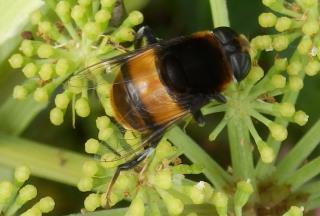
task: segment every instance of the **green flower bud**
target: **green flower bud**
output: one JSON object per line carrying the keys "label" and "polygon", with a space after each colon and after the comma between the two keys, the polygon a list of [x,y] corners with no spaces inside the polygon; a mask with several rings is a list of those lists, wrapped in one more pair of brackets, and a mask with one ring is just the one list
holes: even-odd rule
{"label": "green flower bud", "polygon": [[299,73],[302,69],[303,65],[298,61],[294,61],[290,63],[287,68],[287,71],[289,75],[298,75]]}
{"label": "green flower bud", "polygon": [[250,71],[248,75],[248,79],[253,80],[251,81],[256,82],[258,81],[264,76],[264,72],[262,68],[258,66],[253,66]]}
{"label": "green flower bud", "polygon": [[294,91],[298,91],[302,89],[304,84],[303,85],[303,81],[300,77],[296,76],[291,76],[289,79],[289,86],[290,90]]}
{"label": "green flower bud", "polygon": [[172,174],[171,170],[167,169],[163,169],[165,170],[161,170],[156,173],[153,178],[149,179],[153,182],[150,182],[155,185],[157,187],[162,189],[169,190],[172,186]]}
{"label": "green flower bud", "polygon": [[134,146],[141,142],[140,136],[136,134],[132,131],[126,131],[124,135],[124,138],[129,145]]}
{"label": "green flower bud", "polygon": [[274,37],[272,44],[274,49],[279,52],[284,50],[288,48],[289,44],[289,40],[288,36],[283,35],[279,35],[279,36]]}
{"label": "green flower bud", "polygon": [[55,205],[55,203],[53,199],[51,197],[47,196],[48,197],[45,197],[41,199],[40,198],[39,205],[39,209],[40,209],[42,213],[47,213],[53,210]]}
{"label": "green flower bud", "polygon": [[77,186],[80,191],[83,192],[91,191],[93,187],[93,179],[90,177],[82,177],[78,183]]}
{"label": "green flower bud", "polygon": [[170,215],[178,215],[182,213],[184,209],[184,205],[182,201],[180,199],[176,198],[168,192],[164,190],[157,188],[157,190],[161,197]]}
{"label": "green flower bud", "polygon": [[309,62],[308,63],[305,67],[305,69],[304,69],[306,74],[310,76],[313,76],[319,73],[320,69],[320,62],[316,60],[313,60]]}
{"label": "green flower bud", "polygon": [[302,30],[305,35],[311,36],[316,34],[319,30],[319,23],[315,20],[311,20],[307,22],[303,25]]}
{"label": "green flower bud", "polygon": [[115,4],[116,0],[101,0],[101,6],[104,8],[110,8]]}
{"label": "green flower bud", "polygon": [[86,9],[82,6],[78,5],[76,5],[72,8],[71,13],[71,17],[75,20],[78,25],[79,25],[79,21],[80,23],[82,19],[84,19],[86,13]]}
{"label": "green flower bud", "polygon": [[99,206],[100,208],[100,196],[97,194],[89,194],[91,195],[87,196],[84,202],[84,206],[87,211],[91,212],[95,211]]}
{"label": "green flower bud", "polygon": [[89,39],[95,41],[101,33],[101,32],[100,28],[98,24],[94,22],[90,22],[86,24],[85,25],[83,31]]}
{"label": "green flower bud", "polygon": [[87,176],[92,177],[98,172],[98,165],[95,161],[91,160],[87,160],[89,161],[85,161],[82,167],[83,174]]}
{"label": "green flower bud", "polygon": [[128,210],[125,215],[126,216],[144,216],[145,210],[143,199],[139,196],[136,196],[131,203],[131,204]]}
{"label": "green flower bud", "polygon": [[46,63],[42,65],[39,71],[39,75],[42,80],[47,81],[53,78],[54,72],[53,65],[51,64]]}
{"label": "green flower bud", "polygon": [[259,17],[258,19],[260,26],[265,27],[263,28],[271,27],[275,26],[277,21],[277,17],[272,13],[262,13]]}
{"label": "green flower bud", "polygon": [[12,68],[17,69],[22,67],[24,63],[24,57],[20,54],[15,54],[11,56],[8,61],[9,61],[10,64]]}
{"label": "green flower bud", "polygon": [[273,75],[271,78],[271,84],[276,88],[284,88],[286,84],[286,77],[283,76],[279,74],[275,74],[277,75]]}
{"label": "green flower bud", "polygon": [[275,155],[273,149],[269,146],[263,141],[262,140],[258,142],[257,141],[257,145],[261,158],[261,160],[265,163],[270,163],[274,161],[275,157]]}
{"label": "green flower bud", "polygon": [[77,100],[75,104],[75,108],[77,115],[81,117],[85,117],[89,116],[90,112],[90,107],[87,99],[82,97],[81,98]]}
{"label": "green flower bud", "polygon": [[90,154],[96,154],[98,152],[100,144],[98,140],[91,138],[85,143],[85,152],[86,152]]}
{"label": "green flower bud", "polygon": [[135,36],[134,30],[130,28],[125,27],[121,27],[119,30],[114,33],[114,37],[116,41],[121,42],[130,42],[134,40]]}
{"label": "green flower bud", "polygon": [[22,205],[28,201],[36,197],[37,193],[37,189],[32,185],[27,185],[20,189],[20,190],[16,199],[16,202],[21,205]]}
{"label": "green flower bud", "polygon": [[40,209],[36,207],[32,207],[32,208],[28,210],[22,214],[20,215],[23,216],[42,216],[42,213]]}
{"label": "green flower bud", "polygon": [[114,188],[118,191],[125,192],[133,190],[136,186],[138,181],[138,179],[134,172],[121,172],[115,184]]}
{"label": "green flower bud", "polygon": [[79,5],[86,7],[87,7],[91,4],[91,0],[78,0]]}
{"label": "green flower bud", "polygon": [[98,23],[103,23],[101,24],[108,23],[111,18],[111,13],[108,11],[101,9],[103,10],[99,10],[95,15],[95,21]]}
{"label": "green flower bud", "polygon": [[31,41],[29,40],[23,40],[21,44],[19,49],[25,56],[29,57],[33,56],[34,52],[34,48]]}
{"label": "green flower bud", "polygon": [[287,103],[281,103],[283,104],[279,104],[279,110],[280,114],[284,117],[288,117],[288,118],[292,116],[293,116],[293,115],[295,112],[295,108],[293,104]]}
{"label": "green flower bud", "polygon": [[283,126],[272,122],[269,126],[269,129],[273,138],[278,141],[282,141],[286,139],[288,134],[287,131],[287,129],[283,127]]}
{"label": "green flower bud", "polygon": [[59,59],[56,64],[55,67],[55,68],[57,75],[62,76],[66,75],[68,71],[70,68],[70,67],[69,63],[67,59],[61,58],[63,59]]}
{"label": "green flower bud", "polygon": [[102,117],[98,117],[96,120],[96,125],[99,130],[105,129],[108,128],[109,124],[110,126],[110,122],[111,122],[109,117],[105,116],[100,116]]}
{"label": "green flower bud", "polygon": [[310,51],[313,45],[313,43],[310,37],[309,36],[305,36],[300,42],[297,48],[298,52],[303,55],[307,55]]}
{"label": "green flower bud", "polygon": [[137,11],[132,11],[124,22],[123,22],[122,26],[131,27],[133,27],[142,23],[143,21],[143,16],[141,12]]}
{"label": "green flower bud", "polygon": [[97,90],[98,94],[104,97],[108,97],[110,94],[110,92],[112,85],[107,83],[103,83],[105,84],[101,84],[97,86]]}
{"label": "green flower bud", "polygon": [[158,145],[157,149],[156,147],[156,152],[155,157],[159,159],[157,160],[162,160],[162,159],[167,157],[168,155],[172,153],[173,148],[172,146],[167,140],[163,139],[162,139]]}
{"label": "green flower bud", "polygon": [[302,4],[306,7],[312,8],[313,7],[317,5],[317,0],[299,0],[298,2]]}
{"label": "green flower bud", "polygon": [[253,192],[254,191],[252,186],[250,182],[251,181],[241,181],[237,183],[237,189],[234,198],[234,202],[235,208],[239,208],[241,209],[248,201],[250,196]]}
{"label": "green flower bud", "polygon": [[40,102],[47,102],[49,98],[49,96],[47,90],[44,88],[37,88],[34,92],[33,96],[35,101]]}
{"label": "green flower bud", "polygon": [[20,166],[16,168],[14,174],[15,180],[20,183],[24,183],[25,181],[29,179],[31,170],[26,166]]}
{"label": "green flower bud", "polygon": [[105,128],[101,130],[100,129],[98,136],[99,140],[106,141],[112,136],[113,132],[114,132],[112,128]]}
{"label": "green flower bud", "polygon": [[252,42],[253,47],[255,47],[261,50],[270,50],[274,49],[272,47],[272,40],[271,36],[267,35],[263,35],[265,36],[258,36],[253,39]]}
{"label": "green flower bud", "polygon": [[66,110],[70,101],[70,99],[67,93],[65,92],[63,93],[57,94],[55,98],[55,103],[56,107],[59,107],[57,108],[64,110],[65,108]]}
{"label": "green flower bud", "polygon": [[303,216],[303,214],[304,208],[302,207],[298,208],[300,207],[293,206],[291,207],[290,207],[289,211],[282,215],[285,216]]}
{"label": "green flower bud", "polygon": [[77,94],[81,93],[82,92],[82,88],[86,87],[85,86],[84,81],[86,81],[82,78],[78,76],[74,76],[72,77],[71,77],[68,83],[68,87],[72,93]]}
{"label": "green flower bud", "polygon": [[[111,207],[113,206],[123,199],[123,197],[119,196],[119,194],[112,192],[111,193],[109,197],[109,206]],[[106,206],[107,201],[106,197],[107,199],[107,195],[104,193],[103,195],[102,193],[100,200],[101,206],[104,206],[102,207]]]}
{"label": "green flower bud", "polygon": [[42,19],[42,15],[40,11],[38,10],[37,10],[32,13],[30,18],[31,22],[33,25],[37,25],[41,20]]}
{"label": "green flower bud", "polygon": [[34,63],[29,63],[27,64],[26,64],[22,70],[22,71],[27,78],[31,78],[35,76],[37,72],[38,68],[37,67]]}
{"label": "green flower bud", "polygon": [[64,114],[62,110],[60,108],[56,107],[57,108],[53,108],[50,112],[50,119],[51,123],[57,126],[61,125],[64,121]]}
{"label": "green flower bud", "polygon": [[200,204],[204,203],[205,199],[205,195],[203,189],[201,189],[196,183],[196,185],[189,187],[189,189],[187,191],[188,196],[189,196],[194,204]]}
{"label": "green flower bud", "polygon": [[289,30],[292,24],[292,19],[291,19],[287,17],[281,17],[277,19],[277,24],[276,22],[275,28],[277,31],[282,32]]}
{"label": "green flower bud", "polygon": [[104,154],[101,158],[101,166],[103,166],[105,168],[109,168],[114,167],[121,163],[121,160],[115,160],[117,159],[116,155],[110,152],[108,152]]}
{"label": "green flower bud", "polygon": [[14,188],[14,187],[12,183],[8,181],[1,181],[0,184],[0,204],[3,203],[5,203],[11,196],[13,192]]}
{"label": "green flower bud", "polygon": [[42,44],[42,46],[41,44],[37,50],[37,54],[39,57],[40,58],[49,58],[54,54],[54,50],[52,46],[48,44]]}
{"label": "green flower bud", "polygon": [[15,99],[22,100],[26,99],[27,95],[28,97],[28,92],[26,88],[20,85],[18,85],[14,87],[13,94],[13,98]]}
{"label": "green flower bud", "polygon": [[212,202],[216,209],[219,216],[227,216],[228,200],[228,198],[226,194],[222,192],[217,192],[213,194],[212,198]]}
{"label": "green flower bud", "polygon": [[38,24],[38,28],[39,32],[46,34],[50,32],[51,30],[52,32],[52,28],[53,28],[51,23],[48,21],[42,21],[44,22],[41,22]]}
{"label": "green flower bud", "polygon": [[265,6],[270,7],[271,6],[277,2],[277,0],[262,0],[262,2]]}
{"label": "green flower bud", "polygon": [[58,16],[60,16],[63,21],[69,21],[71,6],[69,2],[67,1],[59,1],[57,5],[56,4],[55,12],[56,12]]}
{"label": "green flower bud", "polygon": [[304,112],[302,111],[298,111],[294,114],[293,118],[295,123],[296,123],[301,126],[304,126],[308,121],[309,116]]}
{"label": "green flower bud", "polygon": [[278,71],[283,71],[287,68],[288,64],[287,58],[277,58],[274,63],[274,65]]}

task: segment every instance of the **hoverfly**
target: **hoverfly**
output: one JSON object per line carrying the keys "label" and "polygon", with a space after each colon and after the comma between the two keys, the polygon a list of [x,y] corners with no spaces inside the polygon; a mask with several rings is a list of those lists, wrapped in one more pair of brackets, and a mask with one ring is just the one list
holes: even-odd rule
{"label": "hoverfly", "polygon": [[[184,36],[166,40],[158,40],[152,33],[150,27],[144,26],[138,30],[134,44],[136,50],[103,61],[88,68],[92,70],[96,68],[105,67],[107,72],[116,67],[119,71],[115,78],[111,89],[110,98],[115,120],[126,129],[140,132],[144,137],[143,141],[131,151],[125,154],[119,154],[116,160],[120,160],[125,157],[131,157],[128,161],[118,166],[107,191],[107,197],[110,193],[111,188],[121,171],[133,168],[146,158],[156,146],[165,130],[187,114],[191,114],[198,124],[204,124],[204,118],[199,110],[212,99],[223,103],[227,100],[221,93],[232,80],[241,81],[247,75],[251,65],[247,41],[229,27],[220,27],[212,30],[195,33],[189,36]],[[146,46],[142,48],[143,40],[147,42]],[[81,72],[86,73],[87,69]]]}

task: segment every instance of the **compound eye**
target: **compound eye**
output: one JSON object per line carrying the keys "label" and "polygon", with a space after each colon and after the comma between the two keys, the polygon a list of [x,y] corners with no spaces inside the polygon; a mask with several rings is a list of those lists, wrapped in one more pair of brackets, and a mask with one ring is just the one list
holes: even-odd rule
{"label": "compound eye", "polygon": [[244,53],[238,52],[240,53],[233,53],[230,57],[230,61],[232,68],[234,76],[237,80],[238,81],[240,81],[244,79],[247,75],[249,71],[251,63],[251,59],[248,53]]}
{"label": "compound eye", "polygon": [[239,36],[238,35],[234,30],[233,30],[229,27],[218,27],[213,30],[215,37],[217,37],[222,44],[226,44],[231,42],[232,41]]}

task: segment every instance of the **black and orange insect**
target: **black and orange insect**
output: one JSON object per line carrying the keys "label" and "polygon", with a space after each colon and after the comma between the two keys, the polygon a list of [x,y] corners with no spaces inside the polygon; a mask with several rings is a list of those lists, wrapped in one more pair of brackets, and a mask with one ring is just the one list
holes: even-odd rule
{"label": "black and orange insect", "polygon": [[[123,155],[119,154],[119,160],[124,157],[131,157],[128,161],[118,166],[114,176],[109,186],[108,193],[121,171],[133,168],[147,157],[156,146],[164,131],[171,125],[190,113],[198,124],[205,124],[200,109],[211,100],[216,100],[222,103],[226,102],[226,98],[221,93],[227,85],[235,80],[240,81],[247,75],[251,64],[248,49],[248,42],[229,27],[220,27],[213,30],[195,33],[189,36],[184,36],[166,40],[159,40],[152,35],[150,28],[142,27],[137,33],[135,43],[136,50],[106,60],[92,67],[103,65],[110,67],[117,66],[120,72],[116,76],[110,95],[115,120],[121,124],[126,129],[140,132],[144,137],[142,143],[131,151]],[[147,42],[146,46],[142,48],[143,40]]]}

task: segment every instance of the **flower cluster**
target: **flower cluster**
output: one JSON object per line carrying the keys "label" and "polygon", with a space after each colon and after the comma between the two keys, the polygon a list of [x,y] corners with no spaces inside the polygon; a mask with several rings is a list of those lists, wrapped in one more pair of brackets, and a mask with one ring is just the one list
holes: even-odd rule
{"label": "flower cluster", "polygon": [[[52,17],[40,11],[36,11],[31,15],[32,30],[23,33],[25,38],[22,42],[19,48],[20,52],[12,55],[9,61],[13,68],[22,68],[22,72],[28,80],[23,85],[18,85],[14,88],[13,97],[17,99],[24,99],[32,94],[35,101],[40,102],[47,102],[50,96],[56,88],[64,83],[65,89],[55,97],[55,106],[50,113],[50,120],[55,125],[59,125],[63,123],[64,119],[64,115],[68,107],[72,102],[72,108],[79,117],[87,117],[90,113],[90,109],[88,93],[90,83],[94,83],[94,87],[105,110],[108,115],[112,115],[109,98],[110,82],[113,76],[106,77],[101,68],[89,69],[85,71],[83,69],[102,61],[104,59],[117,55],[131,49],[130,45],[126,47],[122,46],[123,43],[130,42],[134,40],[135,33],[133,27],[140,24],[143,20],[143,16],[140,12],[136,11],[131,12],[125,20],[118,26],[112,25],[112,12],[117,0],[103,0],[99,1],[83,0],[79,0],[76,4],[72,5],[69,1],[61,1],[53,5],[55,14],[60,21],[52,21]],[[76,76],[71,76],[76,74],[82,70],[83,74]],[[68,82],[65,81],[71,77]]]}
{"label": "flower cluster", "polygon": [[53,199],[48,196],[41,199],[36,203],[29,209],[22,212],[20,210],[25,204],[33,199],[37,196],[37,190],[35,186],[29,184],[25,185],[23,184],[29,179],[30,173],[29,167],[21,166],[16,168],[14,174],[14,178],[12,182],[8,181],[0,181],[0,215],[8,216],[17,215],[18,211],[20,216],[38,216],[44,213],[50,213],[53,209],[55,204]]}

